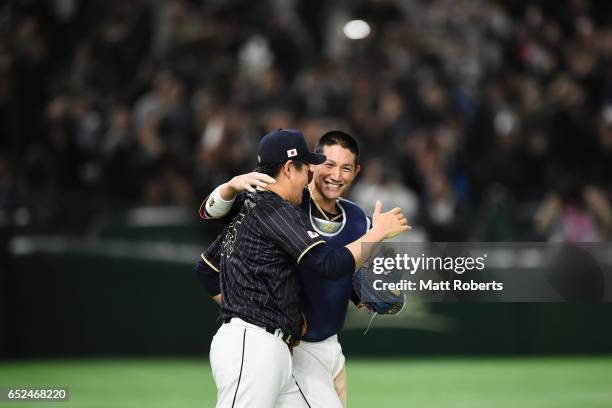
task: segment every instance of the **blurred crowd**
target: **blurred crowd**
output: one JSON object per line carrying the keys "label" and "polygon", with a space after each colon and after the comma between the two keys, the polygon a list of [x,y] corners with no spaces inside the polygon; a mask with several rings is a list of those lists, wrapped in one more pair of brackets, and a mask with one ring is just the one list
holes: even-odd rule
{"label": "blurred crowd", "polygon": [[[300,128],[312,144],[327,130],[344,129],[358,138],[362,148],[362,170],[351,197],[369,210],[378,197],[388,206],[401,205],[424,239],[435,241],[474,240],[538,240],[605,241],[611,233],[612,149],[612,2],[581,0],[511,2],[478,0],[258,0],[93,0],[13,0],[0,5],[0,207],[7,214],[25,208],[31,224],[56,226],[114,208],[175,205],[193,209],[211,187],[255,166],[254,151],[260,137],[274,128]],[[370,36],[351,41],[342,30],[351,19],[363,19],[372,27]]]}

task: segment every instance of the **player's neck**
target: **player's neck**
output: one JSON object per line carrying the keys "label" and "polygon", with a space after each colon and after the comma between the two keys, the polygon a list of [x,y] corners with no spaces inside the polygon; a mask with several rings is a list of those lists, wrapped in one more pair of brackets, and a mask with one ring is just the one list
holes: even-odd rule
{"label": "player's neck", "polygon": [[265,188],[265,190],[271,191],[287,201],[290,201],[290,196],[288,187],[286,186],[281,182],[281,183],[278,182],[274,184],[268,184]]}
{"label": "player's neck", "polygon": [[336,206],[336,199],[329,199],[323,196],[317,189],[313,182],[311,182],[308,187],[309,191],[310,191],[311,197],[315,202],[321,209],[326,211],[326,212],[334,214],[338,212]]}

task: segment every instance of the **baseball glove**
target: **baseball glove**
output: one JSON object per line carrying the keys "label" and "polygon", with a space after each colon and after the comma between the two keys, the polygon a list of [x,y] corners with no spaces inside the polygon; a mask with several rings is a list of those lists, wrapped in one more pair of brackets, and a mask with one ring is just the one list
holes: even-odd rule
{"label": "baseball glove", "polygon": [[[382,315],[393,315],[397,314],[402,310],[405,303],[405,294],[399,290],[391,290],[387,288],[378,291],[375,287],[381,288],[383,283],[397,283],[401,281],[402,276],[401,272],[397,270],[387,271],[381,274],[374,274],[371,266],[371,262],[367,262],[353,275],[353,302],[359,305],[363,305],[371,312]],[[387,247],[382,250],[383,256],[391,256],[390,251],[394,251]],[[376,283],[376,286],[374,281],[381,281]]]}

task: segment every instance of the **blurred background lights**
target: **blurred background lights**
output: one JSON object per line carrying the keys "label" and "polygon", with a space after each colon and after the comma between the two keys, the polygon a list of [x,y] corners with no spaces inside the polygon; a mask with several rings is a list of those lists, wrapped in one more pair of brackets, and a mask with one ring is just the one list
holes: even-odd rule
{"label": "blurred background lights", "polygon": [[344,27],[343,32],[349,39],[356,40],[362,39],[366,37],[370,34],[370,27],[368,23],[362,20],[350,20]]}

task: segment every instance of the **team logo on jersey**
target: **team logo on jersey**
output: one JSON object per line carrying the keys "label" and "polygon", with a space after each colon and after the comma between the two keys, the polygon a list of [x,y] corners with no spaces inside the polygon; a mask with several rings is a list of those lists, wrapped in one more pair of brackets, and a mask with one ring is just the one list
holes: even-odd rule
{"label": "team logo on jersey", "polygon": [[289,149],[291,150],[287,150],[287,155],[288,157],[292,157],[297,156],[297,149]]}
{"label": "team logo on jersey", "polygon": [[227,258],[229,258],[233,251],[235,247],[236,240],[239,228],[245,216],[245,213],[239,213],[229,226],[226,232],[226,234],[222,243],[223,248],[223,252],[225,253]]}
{"label": "team logo on jersey", "polygon": [[321,226],[323,227],[322,228],[325,232],[329,233],[333,233],[335,228],[335,225],[333,224],[325,224]]}
{"label": "team logo on jersey", "polygon": [[307,231],[307,233],[309,236],[309,237],[313,239],[319,237],[319,236],[320,235],[315,232],[311,231]]}

